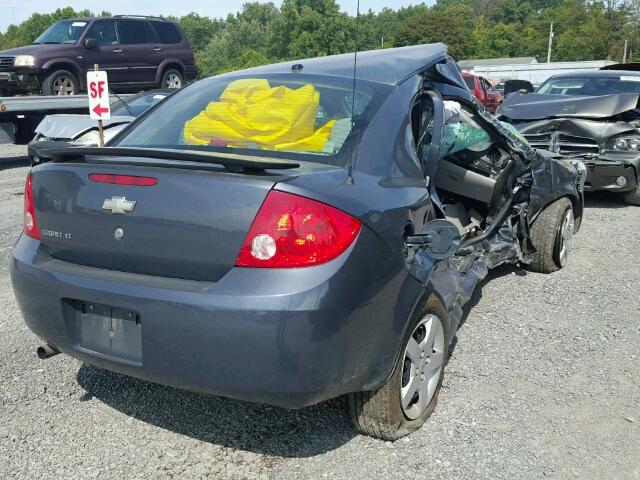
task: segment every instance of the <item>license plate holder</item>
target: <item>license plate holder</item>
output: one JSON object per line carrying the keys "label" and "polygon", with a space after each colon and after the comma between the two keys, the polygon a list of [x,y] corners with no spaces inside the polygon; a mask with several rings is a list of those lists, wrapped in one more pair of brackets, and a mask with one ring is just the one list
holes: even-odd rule
{"label": "license plate holder", "polygon": [[117,307],[95,303],[79,301],[75,303],[77,344],[78,348],[106,356],[115,359],[137,364],[141,364],[142,360],[141,335],[141,324],[140,315],[134,311]]}

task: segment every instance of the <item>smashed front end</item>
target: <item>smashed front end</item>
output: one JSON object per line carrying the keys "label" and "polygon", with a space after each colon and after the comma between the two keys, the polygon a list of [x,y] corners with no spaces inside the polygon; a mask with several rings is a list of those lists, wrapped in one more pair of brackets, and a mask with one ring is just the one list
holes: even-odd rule
{"label": "smashed front end", "polygon": [[530,94],[526,95],[512,94],[505,101],[499,112],[501,119],[514,125],[533,147],[571,158],[579,158],[587,167],[586,191],[612,191],[624,193],[635,190],[638,185],[638,175],[640,171],[640,112],[637,108],[639,95],[632,94],[604,95],[604,97]]}

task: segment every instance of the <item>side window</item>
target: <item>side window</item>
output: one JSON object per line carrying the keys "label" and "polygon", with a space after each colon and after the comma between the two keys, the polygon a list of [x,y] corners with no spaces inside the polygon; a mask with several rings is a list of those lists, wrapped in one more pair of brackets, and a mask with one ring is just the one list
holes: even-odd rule
{"label": "side window", "polygon": [[482,79],[484,86],[485,90],[490,91],[494,90],[493,89],[492,85],[485,79]]}
{"label": "side window", "polygon": [[151,23],[152,26],[160,40],[161,43],[166,44],[179,44],[182,40],[182,36],[177,27],[173,23],[167,22],[156,22]]}
{"label": "side window", "polygon": [[98,21],[94,22],[87,33],[86,38],[91,38],[96,40],[98,46],[110,46],[118,44],[118,40],[115,27],[115,22],[107,20],[103,21]]}
{"label": "side window", "polygon": [[440,158],[446,157],[461,152],[483,152],[490,148],[493,143],[489,134],[476,120],[473,111],[457,102],[445,101],[445,124],[443,129],[441,149],[440,150]]}
{"label": "side window", "polygon": [[118,21],[118,30],[121,43],[125,45],[145,44],[152,43],[147,29],[144,22],[132,20],[126,20],[124,21]]}

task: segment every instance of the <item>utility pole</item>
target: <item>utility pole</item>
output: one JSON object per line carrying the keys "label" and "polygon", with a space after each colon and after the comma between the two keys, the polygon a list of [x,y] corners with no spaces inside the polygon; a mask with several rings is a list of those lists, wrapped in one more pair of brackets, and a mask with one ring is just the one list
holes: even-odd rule
{"label": "utility pole", "polygon": [[623,58],[622,63],[626,63],[627,55],[628,44],[628,40],[626,38],[624,42]]}
{"label": "utility pole", "polygon": [[551,61],[552,42],[554,34],[553,29],[553,22],[551,22],[549,34],[548,51],[547,59],[547,63],[550,63]]}

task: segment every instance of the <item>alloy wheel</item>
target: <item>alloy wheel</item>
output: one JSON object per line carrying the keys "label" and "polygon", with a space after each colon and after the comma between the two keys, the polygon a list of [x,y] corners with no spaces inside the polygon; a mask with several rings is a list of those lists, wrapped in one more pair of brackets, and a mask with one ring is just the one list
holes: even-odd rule
{"label": "alloy wheel", "polygon": [[165,83],[165,87],[168,88],[181,88],[182,86],[182,80],[179,75],[178,75],[174,73],[170,73],[166,78]]}
{"label": "alloy wheel", "polygon": [[559,266],[563,267],[566,265],[570,251],[570,244],[574,231],[575,223],[572,210],[568,208],[565,212],[562,218],[559,229],[558,259]]}
{"label": "alloy wheel", "polygon": [[437,389],[441,371],[444,365],[445,345],[444,330],[440,319],[434,315],[429,314],[422,319],[415,328],[410,337],[404,353],[400,393],[401,407],[406,417],[411,420],[419,419],[431,402]]}
{"label": "alloy wheel", "polygon": [[75,95],[75,85],[73,80],[69,76],[61,75],[54,79],[53,86],[53,90],[57,96]]}

